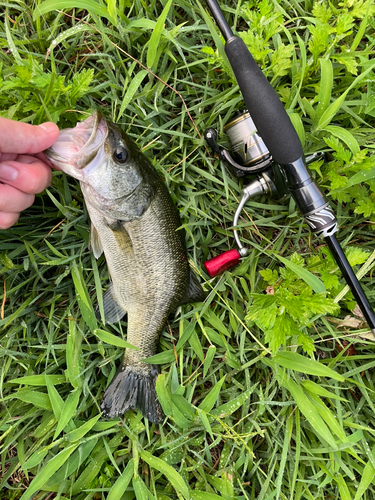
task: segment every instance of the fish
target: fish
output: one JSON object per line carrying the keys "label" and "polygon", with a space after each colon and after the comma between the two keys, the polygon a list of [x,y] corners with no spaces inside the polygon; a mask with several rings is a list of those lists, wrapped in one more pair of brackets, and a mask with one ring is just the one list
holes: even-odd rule
{"label": "fish", "polygon": [[121,128],[104,118],[98,110],[73,128],[62,129],[58,139],[45,153],[52,163],[67,174],[79,180],[82,192],[91,222],[90,247],[96,259],[104,253],[110,277],[110,284],[103,298],[105,322],[110,324],[120,321],[127,313],[127,341],[139,349],[126,349],[119,369],[105,391],[100,406],[104,417],[111,418],[121,416],[131,409],[138,409],[150,422],[161,423],[165,417],[156,393],[156,380],[159,373],[158,366],[142,361],[156,353],[160,335],[169,315],[181,305],[204,300],[205,294],[188,261],[184,232],[181,228],[180,217],[167,188],[157,171]]}

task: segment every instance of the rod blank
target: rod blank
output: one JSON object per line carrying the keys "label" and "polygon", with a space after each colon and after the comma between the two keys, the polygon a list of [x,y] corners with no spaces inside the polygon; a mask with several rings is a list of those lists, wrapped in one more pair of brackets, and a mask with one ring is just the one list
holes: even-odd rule
{"label": "rod blank", "polygon": [[354,272],[346,258],[346,257],[339,243],[334,235],[324,238],[330,250],[334,257],[337,264],[350,288],[357,302],[373,333],[375,333],[375,315],[360,285]]}
{"label": "rod blank", "polygon": [[206,2],[211,11],[212,15],[214,18],[226,42],[232,37],[233,37],[233,33],[228,24],[219,6],[215,0],[206,0]]}

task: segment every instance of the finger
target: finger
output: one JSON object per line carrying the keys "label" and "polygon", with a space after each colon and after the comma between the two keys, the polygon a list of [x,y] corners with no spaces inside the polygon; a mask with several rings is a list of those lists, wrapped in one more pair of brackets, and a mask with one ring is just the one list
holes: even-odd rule
{"label": "finger", "polygon": [[14,153],[1,153],[0,151],[0,161],[7,161],[12,160],[10,161],[17,160],[18,154]]}
{"label": "finger", "polygon": [[38,153],[48,148],[56,141],[59,135],[59,130],[56,124],[49,122],[36,126],[29,124],[15,121],[4,118],[0,118],[0,151],[4,153],[10,153],[31,154]]}
{"label": "finger", "polygon": [[11,186],[4,184],[0,184],[0,212],[7,212],[5,213],[13,212],[17,213],[22,211],[29,207],[33,204],[35,197],[33,194],[26,193],[22,192],[15,188]]}
{"label": "finger", "polygon": [[36,194],[41,192],[49,186],[52,179],[52,172],[50,167],[40,160],[34,157],[28,156],[18,156],[18,161],[0,162],[0,181],[25,193]]}
{"label": "finger", "polygon": [[[58,170],[62,170],[59,168],[55,166],[47,157],[44,153],[36,153],[31,156],[26,156],[31,159],[26,163],[31,163],[31,161],[35,161],[35,158],[37,158],[50,167]],[[25,156],[27,155],[19,155],[16,153],[1,153],[0,151],[0,162],[5,161],[18,161],[22,162],[24,161],[19,158]]]}
{"label": "finger", "polygon": [[0,212],[0,229],[7,229],[14,225],[18,220],[20,215],[20,213],[12,213]]}
{"label": "finger", "polygon": [[[0,162],[13,161],[22,161],[17,158],[24,155],[20,155],[13,153],[1,153],[0,151]],[[46,156],[43,152],[42,152],[34,154],[32,157],[29,156],[29,158],[38,158],[40,160],[45,163],[52,168],[59,170],[61,170],[61,169],[52,163]]]}

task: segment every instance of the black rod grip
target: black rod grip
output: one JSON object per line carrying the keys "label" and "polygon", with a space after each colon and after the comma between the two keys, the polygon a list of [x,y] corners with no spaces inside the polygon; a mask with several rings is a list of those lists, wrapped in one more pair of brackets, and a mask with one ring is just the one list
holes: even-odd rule
{"label": "black rod grip", "polygon": [[287,164],[298,160],[303,154],[301,142],[277,94],[253,58],[243,40],[233,35],[225,45],[225,51],[233,70],[244,99],[247,108],[257,128],[259,134],[262,138],[273,158],[278,164]]}

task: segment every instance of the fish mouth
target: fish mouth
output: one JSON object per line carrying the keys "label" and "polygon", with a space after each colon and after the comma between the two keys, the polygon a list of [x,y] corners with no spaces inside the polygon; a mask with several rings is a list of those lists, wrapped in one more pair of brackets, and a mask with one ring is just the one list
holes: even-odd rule
{"label": "fish mouth", "polygon": [[62,129],[56,142],[44,152],[49,159],[64,171],[72,175],[71,168],[82,170],[91,164],[104,144],[108,134],[108,129],[106,121],[100,112],[96,111],[85,120],[79,123],[73,128]]}

